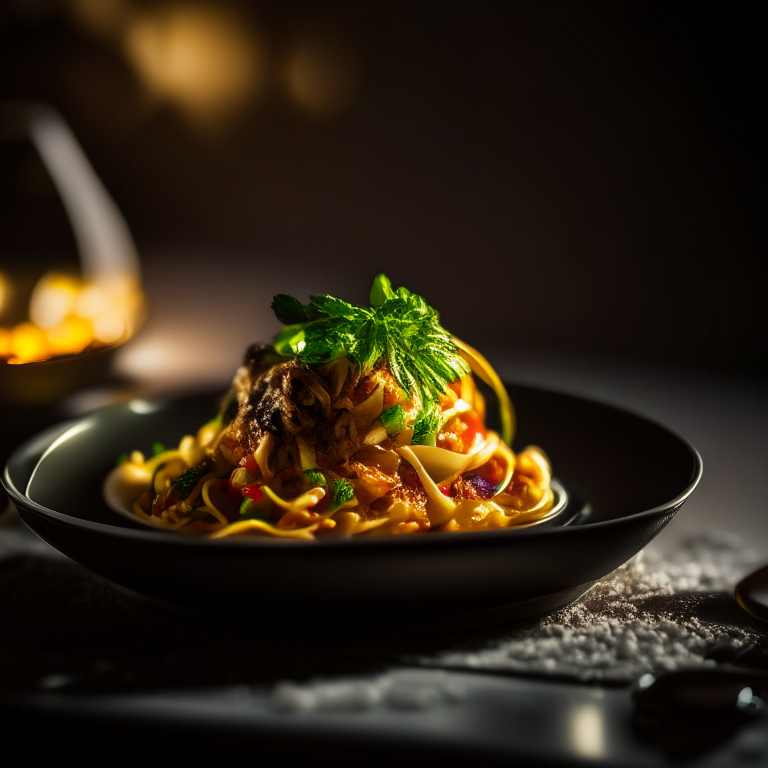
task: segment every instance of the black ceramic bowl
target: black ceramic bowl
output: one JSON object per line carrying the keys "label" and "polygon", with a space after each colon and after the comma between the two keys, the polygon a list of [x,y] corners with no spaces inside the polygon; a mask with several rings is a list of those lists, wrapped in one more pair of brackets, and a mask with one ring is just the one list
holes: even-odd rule
{"label": "black ceramic bowl", "polygon": [[421,621],[449,617],[489,622],[533,616],[559,608],[578,598],[596,582],[637,553],[663,529],[698,484],[702,469],[700,455],[687,441],[661,425],[617,408],[565,394],[516,385],[507,385],[517,414],[516,450],[532,442],[543,447],[550,457],[555,474],[569,493],[569,508],[551,524],[494,531],[425,534],[376,539],[334,539],[311,541],[208,539],[148,529],[116,514],[103,502],[102,483],[119,455],[134,448],[148,452],[154,440],[174,445],[183,434],[192,433],[217,410],[218,395],[193,395],[165,401],[131,401],[49,429],[18,447],[6,466],[3,483],[25,524],[61,552],[117,585],[149,597],[199,611],[242,618],[320,616],[391,621],[394,616],[418,617]]}

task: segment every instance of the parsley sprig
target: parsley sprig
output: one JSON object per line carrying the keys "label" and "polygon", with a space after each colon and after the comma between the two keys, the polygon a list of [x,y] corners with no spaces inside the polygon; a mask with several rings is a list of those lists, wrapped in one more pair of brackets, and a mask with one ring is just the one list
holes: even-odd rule
{"label": "parsley sprig", "polygon": [[394,290],[389,279],[380,273],[374,280],[370,293],[370,308],[361,307],[327,295],[313,295],[309,304],[304,305],[296,298],[283,294],[274,297],[272,306],[277,318],[287,326],[274,338],[275,349],[281,354],[294,355],[309,365],[323,364],[344,356],[357,363],[366,375],[383,359],[397,382],[409,396],[415,393],[419,397],[422,409],[419,419],[425,427],[420,432],[420,441],[432,442],[439,414],[438,401],[449,383],[470,372],[469,366],[459,353],[450,334],[440,325],[438,313],[421,297],[402,287]]}

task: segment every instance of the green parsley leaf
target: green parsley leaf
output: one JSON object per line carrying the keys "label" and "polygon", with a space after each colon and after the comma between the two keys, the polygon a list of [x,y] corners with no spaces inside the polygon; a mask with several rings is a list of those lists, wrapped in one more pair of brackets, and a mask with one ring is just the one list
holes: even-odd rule
{"label": "green parsley leaf", "polygon": [[376,276],[373,283],[370,293],[370,303],[372,307],[379,307],[386,301],[395,298],[396,296],[389,279],[383,273]]}
{"label": "green parsley leaf", "polygon": [[396,404],[384,410],[380,417],[382,423],[390,438],[398,435],[405,425],[405,413],[403,407]]}
{"label": "green parsley leaf", "polygon": [[314,307],[310,306],[304,307],[299,300],[289,295],[283,294],[278,294],[273,297],[273,301],[271,307],[277,318],[286,325],[289,325],[306,322],[317,318],[318,314]]}
{"label": "green parsley leaf", "polygon": [[437,433],[440,427],[440,413],[436,405],[423,409],[418,415],[415,423],[411,443],[416,444],[435,446]]}
{"label": "green parsley leaf", "polygon": [[354,490],[351,484],[347,479],[339,478],[334,480],[332,484],[333,490],[331,509],[335,509],[354,498]]}
{"label": "green parsley leaf", "polygon": [[129,454],[127,453],[123,453],[117,458],[116,462],[116,466],[121,466],[128,462],[129,460]]}
{"label": "green parsley leaf", "polygon": [[152,446],[153,455],[156,456],[166,451],[166,449],[162,442],[154,442]]}
{"label": "green parsley leaf", "polygon": [[318,365],[345,356],[359,365],[363,374],[369,373],[380,360],[384,359],[396,381],[407,394],[417,394],[425,411],[437,407],[437,399],[446,391],[448,384],[471,370],[459,352],[451,336],[439,323],[439,315],[423,298],[401,287],[394,291],[387,277],[382,274],[376,277],[371,292],[371,308],[364,308],[330,296],[313,295],[309,305],[302,308],[308,320],[299,320],[298,300],[288,301],[291,297],[276,296],[273,306],[279,319],[293,321],[274,337],[274,346],[280,354],[294,355],[308,365]]}
{"label": "green parsley leaf", "polygon": [[284,294],[277,294],[273,299],[271,306],[274,313],[279,320],[286,325],[291,325],[297,323],[305,322],[308,318],[304,308],[299,300],[291,296]]}

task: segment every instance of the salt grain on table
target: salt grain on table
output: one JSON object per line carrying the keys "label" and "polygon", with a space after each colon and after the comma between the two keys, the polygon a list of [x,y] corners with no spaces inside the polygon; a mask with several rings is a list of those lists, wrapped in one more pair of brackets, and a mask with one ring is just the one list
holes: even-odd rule
{"label": "salt grain on table", "polygon": [[651,549],[641,554],[598,583],[580,600],[533,625],[510,633],[509,637],[490,646],[472,650],[453,651],[417,660],[422,664],[467,668],[504,670],[571,678],[585,681],[630,682],[646,672],[658,672],[685,666],[715,664],[707,657],[714,649],[721,655],[737,655],[739,650],[755,642],[758,633],[753,629],[697,618],[695,609],[705,594],[730,593],[738,580],[756,565],[756,554],[746,548],[739,538],[724,532],[711,532],[689,541],[671,556],[662,557]]}
{"label": "salt grain on table", "polygon": [[441,669],[502,671],[603,683],[631,683],[647,672],[655,673],[680,667],[715,665],[710,655],[733,656],[756,642],[765,642],[767,635],[745,621],[743,626],[722,621],[698,618],[702,602],[714,598],[719,604],[734,607],[730,595],[736,583],[758,564],[758,556],[737,537],[725,532],[710,532],[687,542],[673,554],[664,556],[649,548],[598,583],[580,600],[553,614],[509,630],[505,638],[487,645],[401,659],[419,669],[394,669],[388,674],[370,679],[335,681],[317,680],[299,684],[284,680],[273,688],[269,703],[274,711],[363,710],[379,705],[390,709],[423,708],[429,703],[458,701],[462,695],[452,695]]}

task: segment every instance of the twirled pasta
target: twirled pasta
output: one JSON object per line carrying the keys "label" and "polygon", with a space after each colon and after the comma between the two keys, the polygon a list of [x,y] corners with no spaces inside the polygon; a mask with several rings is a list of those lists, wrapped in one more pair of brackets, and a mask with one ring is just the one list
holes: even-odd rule
{"label": "twirled pasta", "polygon": [[[149,459],[136,450],[107,478],[106,495],[115,508],[130,509],[136,519],[159,528],[220,538],[231,536],[263,536],[286,539],[309,539],[338,536],[380,536],[421,532],[459,532],[530,525],[548,518],[556,508],[549,460],[541,448],[531,445],[516,454],[511,448],[515,412],[499,377],[481,354],[459,340],[437,336],[446,333],[434,322],[430,334],[457,356],[442,367],[461,374],[431,387],[401,365],[404,352],[386,341],[383,354],[364,357],[352,341],[346,354],[338,354],[338,344],[318,362],[301,356],[313,329],[312,321],[287,327],[291,344],[255,345],[249,349],[217,416],[171,450],[161,449]],[[485,403],[472,375],[490,385],[500,402],[501,434],[485,427]],[[413,295],[401,288],[395,293],[384,278],[376,306],[406,312]],[[439,367],[435,356],[416,360],[413,368],[423,376]],[[322,331],[339,335],[339,325],[325,324]],[[380,336],[388,331],[384,318],[379,327]],[[377,318],[375,311],[367,311],[371,325]],[[422,331],[418,314],[411,325]],[[440,393],[430,402],[430,392]]]}

